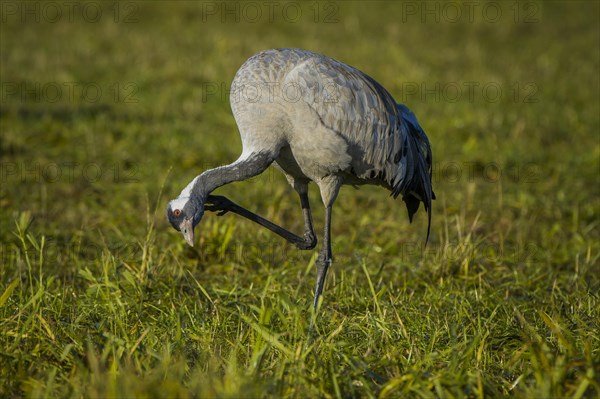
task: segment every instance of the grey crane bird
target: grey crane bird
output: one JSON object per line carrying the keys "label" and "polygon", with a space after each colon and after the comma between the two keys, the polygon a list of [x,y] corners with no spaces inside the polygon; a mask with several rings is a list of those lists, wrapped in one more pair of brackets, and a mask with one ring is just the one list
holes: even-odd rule
{"label": "grey crane bird", "polygon": [[[396,103],[392,96],[376,81],[359,70],[323,55],[303,50],[286,48],[262,51],[246,61],[238,71],[232,84],[230,99],[232,111],[238,126],[243,147],[242,155],[233,163],[206,171],[194,178],[167,207],[167,218],[174,228],[181,232],[189,245],[194,244],[194,229],[206,210],[223,213],[233,212],[264,226],[302,249],[313,249],[317,244],[308,197],[308,182],[315,182],[319,188],[325,211],[323,245],[317,260],[317,276],[313,304],[316,310],[328,269],[332,263],[331,228],[332,207],[342,184],[358,185],[371,184],[386,187],[394,198],[401,195],[406,205],[410,222],[422,201],[428,214],[427,240],[430,230],[432,201],[435,197],[431,185],[432,153],[428,139],[413,113],[404,105]],[[300,197],[305,228],[301,237],[249,211],[221,196],[210,195],[215,189],[229,183],[248,179],[261,173],[272,163],[279,168]]]}

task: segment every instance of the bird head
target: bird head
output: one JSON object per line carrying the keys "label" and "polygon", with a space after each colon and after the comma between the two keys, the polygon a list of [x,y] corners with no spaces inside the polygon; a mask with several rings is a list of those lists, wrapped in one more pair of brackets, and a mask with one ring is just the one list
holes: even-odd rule
{"label": "bird head", "polygon": [[185,240],[190,246],[194,246],[194,228],[199,223],[203,216],[204,212],[204,204],[200,201],[187,197],[180,197],[169,202],[166,211],[167,219],[176,230],[181,232]]}

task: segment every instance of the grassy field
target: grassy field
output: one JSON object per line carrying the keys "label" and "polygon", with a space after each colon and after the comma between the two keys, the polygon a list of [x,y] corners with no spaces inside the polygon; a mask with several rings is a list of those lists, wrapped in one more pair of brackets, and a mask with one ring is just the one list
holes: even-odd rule
{"label": "grassy field", "polygon": [[[127,2],[4,2],[0,3],[1,100],[0,119],[0,397],[189,397],[476,398],[508,396],[518,398],[596,398],[600,393],[600,82],[600,7],[598,2],[321,2],[317,3]],[[432,143],[435,165],[432,234],[425,248],[426,218],[421,209],[411,226],[403,203],[379,187],[343,188],[332,214],[334,263],[328,278],[314,343],[308,340],[316,251],[302,252],[257,225],[233,215],[206,215],[196,230],[198,244],[191,249],[164,219],[164,208],[194,176],[204,170],[236,160],[241,148],[227,94],[236,69],[256,51],[276,47],[299,47],[324,53],[366,71],[417,114]],[[261,176],[216,191],[294,231],[303,231],[298,197],[279,173],[271,168]],[[322,230],[323,210],[315,185],[310,192],[317,229]]]}

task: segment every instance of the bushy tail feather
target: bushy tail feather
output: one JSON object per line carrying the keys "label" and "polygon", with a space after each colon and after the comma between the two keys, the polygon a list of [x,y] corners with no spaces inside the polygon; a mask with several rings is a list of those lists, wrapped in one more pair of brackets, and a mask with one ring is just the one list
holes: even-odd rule
{"label": "bushy tail feather", "polygon": [[407,208],[409,220],[412,223],[413,216],[417,211],[422,201],[428,214],[428,221],[426,245],[430,236],[431,216],[431,205],[435,195],[432,189],[432,156],[431,147],[428,139],[413,113],[404,105],[398,103],[398,109],[402,117],[400,130],[404,136],[404,143],[406,146],[406,164],[405,175],[393,189],[392,196],[397,197],[401,192]]}

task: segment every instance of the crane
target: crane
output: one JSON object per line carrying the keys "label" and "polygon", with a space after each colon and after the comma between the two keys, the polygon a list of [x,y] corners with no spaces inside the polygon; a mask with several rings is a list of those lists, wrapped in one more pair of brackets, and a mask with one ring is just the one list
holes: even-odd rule
{"label": "crane", "polygon": [[[432,152],[428,138],[412,112],[405,105],[397,104],[388,91],[372,78],[359,70],[321,54],[299,49],[285,48],[261,51],[250,58],[238,69],[232,84],[230,96],[231,108],[239,130],[243,148],[242,153],[234,163],[205,171],[195,177],[167,207],[166,214],[171,225],[180,232],[191,247],[194,243],[194,229],[207,210],[223,215],[228,212],[236,213],[265,227],[303,250],[313,249],[317,244],[308,195],[308,184],[312,181],[318,186],[325,209],[323,244],[316,261],[317,273],[313,304],[316,312],[328,270],[332,262],[331,237],[332,208],[342,184],[359,185],[368,184],[381,186],[389,190],[394,198],[401,195],[406,205],[410,222],[422,201],[428,216],[427,241],[430,233],[432,200],[435,196],[432,187]],[[211,194],[215,189],[229,183],[248,179],[262,173],[271,163],[280,169],[299,196],[304,222],[304,234],[300,236],[234,203],[227,198]]]}

